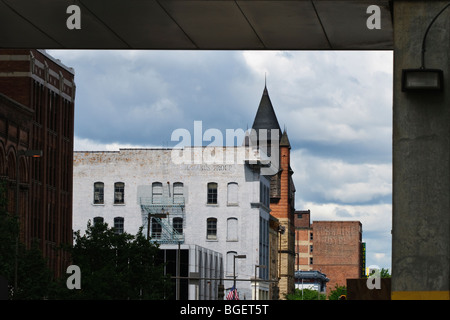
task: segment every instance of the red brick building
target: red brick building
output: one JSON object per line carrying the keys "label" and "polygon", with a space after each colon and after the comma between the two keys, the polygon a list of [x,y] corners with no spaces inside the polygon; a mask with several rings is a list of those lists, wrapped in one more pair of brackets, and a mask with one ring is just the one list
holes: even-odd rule
{"label": "red brick building", "polygon": [[313,233],[313,269],[325,273],[330,280],[327,286],[327,295],[337,285],[346,286],[346,279],[361,277],[362,245],[362,224],[358,221],[314,221],[312,225]]}
{"label": "red brick building", "polygon": [[295,211],[295,217],[294,221],[295,227],[295,270],[309,271],[312,270],[313,254],[313,234],[312,227],[310,221],[310,210],[306,210],[304,211]]}
{"label": "red brick building", "polygon": [[327,286],[327,295],[334,289],[336,284],[342,286],[346,286],[346,279],[362,278],[362,263],[363,259],[362,246],[362,224],[358,221],[314,221],[310,225],[310,211],[295,211],[296,247],[297,258],[296,261],[296,270],[316,270],[325,274],[330,280]]}
{"label": "red brick building", "polygon": [[[74,70],[65,66],[42,50],[10,50],[0,49],[0,178],[6,182],[8,189],[8,211],[16,213],[16,199],[19,203],[18,210],[20,222],[20,238],[28,246],[33,240],[37,240],[43,253],[49,260],[49,264],[56,276],[60,276],[67,266],[67,257],[57,254],[53,248],[63,243],[72,243],[72,170],[74,123],[74,103],[75,93]],[[27,156],[26,150],[42,150],[42,158],[32,158]],[[15,197],[17,182],[16,169],[19,165],[19,196]]]}

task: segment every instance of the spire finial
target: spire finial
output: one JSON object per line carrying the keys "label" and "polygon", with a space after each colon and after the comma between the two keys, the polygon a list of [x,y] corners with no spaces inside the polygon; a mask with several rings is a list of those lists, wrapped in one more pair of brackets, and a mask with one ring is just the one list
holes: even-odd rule
{"label": "spire finial", "polygon": [[266,77],[267,72],[265,72],[265,84],[263,92],[264,95],[268,95],[267,84],[267,75]]}

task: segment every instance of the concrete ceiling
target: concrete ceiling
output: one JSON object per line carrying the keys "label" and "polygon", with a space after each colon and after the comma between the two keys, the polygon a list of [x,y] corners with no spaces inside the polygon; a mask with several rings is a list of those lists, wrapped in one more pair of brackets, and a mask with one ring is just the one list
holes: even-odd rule
{"label": "concrete ceiling", "polygon": [[[84,49],[161,49],[242,50],[389,50],[393,49],[392,22],[389,1],[375,0],[248,0],[242,1],[222,0],[43,0],[0,0],[0,48],[34,48],[55,49],[59,48]],[[65,26],[70,14],[66,14],[67,6],[77,4],[81,10],[81,30],[70,30]],[[366,12],[369,5],[377,5],[381,10],[381,29],[367,29],[366,22],[371,15]]]}

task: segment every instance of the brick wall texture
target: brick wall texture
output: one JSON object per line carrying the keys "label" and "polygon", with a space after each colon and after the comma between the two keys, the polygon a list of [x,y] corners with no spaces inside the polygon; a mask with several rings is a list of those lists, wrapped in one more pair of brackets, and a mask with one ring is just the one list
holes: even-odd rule
{"label": "brick wall texture", "polygon": [[313,243],[313,264],[312,268],[326,274],[330,280],[327,284],[327,294],[334,289],[335,285],[346,286],[346,279],[351,278],[359,278],[361,275],[361,250],[362,226],[359,221],[313,221],[312,228],[314,238]]}

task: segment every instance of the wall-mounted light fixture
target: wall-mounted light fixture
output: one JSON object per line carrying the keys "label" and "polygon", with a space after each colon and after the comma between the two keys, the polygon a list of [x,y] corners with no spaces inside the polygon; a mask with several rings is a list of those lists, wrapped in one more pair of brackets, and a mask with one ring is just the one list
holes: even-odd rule
{"label": "wall-mounted light fixture", "polygon": [[439,69],[427,69],[425,66],[426,37],[432,25],[445,9],[449,7],[450,3],[448,3],[433,19],[427,28],[422,42],[421,61],[421,67],[418,69],[403,69],[401,81],[402,91],[406,92],[415,91],[443,91],[443,71]]}
{"label": "wall-mounted light fixture", "polygon": [[441,91],[443,88],[443,71],[439,69],[430,69],[423,68],[419,69],[402,69],[402,91],[417,91],[432,90]]}

